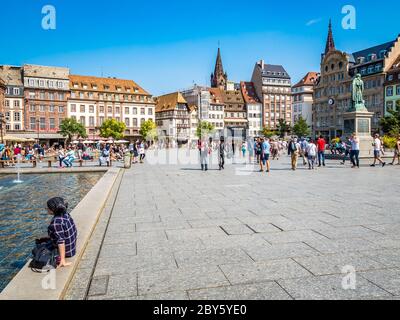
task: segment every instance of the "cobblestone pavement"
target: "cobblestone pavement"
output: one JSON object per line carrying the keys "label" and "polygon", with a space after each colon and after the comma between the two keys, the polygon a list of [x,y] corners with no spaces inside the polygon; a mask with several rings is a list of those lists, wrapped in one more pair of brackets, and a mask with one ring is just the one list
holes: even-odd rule
{"label": "cobblestone pavement", "polygon": [[196,165],[137,165],[125,172],[118,190],[114,191],[116,200],[110,200],[93,236],[67,293],[66,299],[328,299],[398,299],[400,295],[400,209],[400,166],[370,168],[366,164],[359,170],[340,165],[337,161],[328,162],[327,167],[312,171],[306,170],[301,164],[296,172],[289,170],[289,159],[285,156],[281,160],[272,162],[272,169],[270,174],[256,172],[258,168],[241,164],[227,165],[226,171],[211,170],[202,173]]}

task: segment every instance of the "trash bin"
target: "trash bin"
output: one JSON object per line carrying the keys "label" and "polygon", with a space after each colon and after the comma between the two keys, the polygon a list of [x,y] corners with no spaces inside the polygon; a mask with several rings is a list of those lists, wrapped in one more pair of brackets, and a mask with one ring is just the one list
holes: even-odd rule
{"label": "trash bin", "polygon": [[124,155],[124,168],[126,169],[130,169],[132,165],[132,156],[130,152],[129,152]]}

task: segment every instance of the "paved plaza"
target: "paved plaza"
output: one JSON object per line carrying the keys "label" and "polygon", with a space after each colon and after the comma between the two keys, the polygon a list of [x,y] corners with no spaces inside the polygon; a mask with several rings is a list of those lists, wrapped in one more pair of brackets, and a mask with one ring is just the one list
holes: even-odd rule
{"label": "paved plaza", "polygon": [[[399,199],[400,189],[400,166],[370,168],[365,161],[359,170],[340,165],[338,161],[328,161],[327,167],[312,171],[307,170],[300,164],[296,173],[290,170],[290,159],[286,155],[278,161],[273,161],[271,173],[258,173],[258,167],[246,166],[239,161],[235,164],[228,164],[225,171],[218,171],[214,162],[211,171],[203,172],[193,163],[164,165],[149,164],[137,165],[126,171],[110,197],[67,292],[66,299],[324,299],[395,299],[400,297],[400,229]],[[147,160],[152,163],[151,154]]]}

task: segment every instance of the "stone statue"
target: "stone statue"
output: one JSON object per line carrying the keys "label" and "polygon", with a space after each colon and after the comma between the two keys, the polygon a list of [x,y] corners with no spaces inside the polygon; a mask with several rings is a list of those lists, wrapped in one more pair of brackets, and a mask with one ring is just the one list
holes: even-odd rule
{"label": "stone statue", "polygon": [[350,111],[368,111],[366,107],[365,106],[365,102],[363,98],[364,87],[364,83],[362,79],[361,78],[361,74],[357,74],[352,84],[352,100],[353,102],[352,107]]}

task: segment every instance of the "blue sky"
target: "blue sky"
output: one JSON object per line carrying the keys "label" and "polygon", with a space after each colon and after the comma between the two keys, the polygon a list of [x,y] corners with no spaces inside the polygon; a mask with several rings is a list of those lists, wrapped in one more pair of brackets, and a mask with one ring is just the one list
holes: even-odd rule
{"label": "blue sky", "polygon": [[[189,87],[194,83],[207,84],[214,66],[218,44],[220,42],[224,67],[232,81],[250,80],[255,62],[262,58],[268,63],[284,65],[292,77],[292,82],[297,82],[307,71],[319,71],[320,55],[324,49],[329,18],[332,18],[336,47],[343,51],[353,52],[395,39],[400,32],[400,21],[398,17],[400,2],[395,0],[385,0],[385,10],[376,3],[364,0],[332,1],[274,1],[264,0],[242,1],[180,0],[158,1],[116,0],[112,1],[96,0],[21,0],[17,1],[3,1],[0,23],[2,34],[0,49],[0,64],[20,65],[26,63],[63,66],[68,66],[74,74],[121,77],[134,80],[154,95],[161,94]],[[44,31],[41,27],[42,7],[49,4],[57,9],[57,30]],[[344,30],[341,26],[343,6],[350,4],[356,8],[357,18],[357,30]]]}

